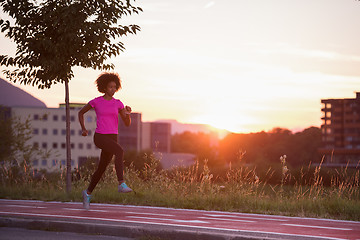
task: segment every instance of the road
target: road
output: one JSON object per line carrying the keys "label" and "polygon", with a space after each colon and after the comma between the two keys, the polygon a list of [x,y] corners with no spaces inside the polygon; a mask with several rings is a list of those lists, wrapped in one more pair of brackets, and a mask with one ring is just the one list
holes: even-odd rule
{"label": "road", "polygon": [[169,208],[123,205],[99,204],[92,204],[90,210],[83,210],[82,203],[29,201],[0,199],[0,219],[2,225],[19,227],[52,229],[73,232],[88,232],[93,234],[97,233],[134,238],[143,235],[153,235],[167,237],[171,239],[209,239],[213,238],[220,239],[321,239],[337,239],[360,240],[360,222],[323,219],[306,218],[227,212],[178,209]]}
{"label": "road", "polygon": [[25,240],[23,239],[30,240],[62,240],[66,239],[67,240],[132,240],[134,239],[111,236],[95,235],[82,234],[78,233],[60,232],[49,231],[31,230],[26,229],[22,228],[8,228],[4,227],[0,229],[0,240]]}

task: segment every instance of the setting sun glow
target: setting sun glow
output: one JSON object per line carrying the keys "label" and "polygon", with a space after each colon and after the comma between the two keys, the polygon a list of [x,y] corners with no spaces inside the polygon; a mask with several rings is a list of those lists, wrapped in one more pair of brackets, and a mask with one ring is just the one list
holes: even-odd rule
{"label": "setting sun glow", "polygon": [[[138,15],[124,17],[121,21],[125,24],[138,24],[142,30],[137,34],[120,39],[127,49],[117,57],[110,60],[114,65],[122,80],[122,90],[114,95],[135,111],[142,113],[142,121],[155,121],[161,119],[175,119],[179,122],[208,124],[216,128],[223,129],[233,132],[248,132],[267,131],[277,127],[299,130],[312,126],[321,127],[321,99],[334,98],[351,98],[359,88],[360,76],[358,71],[360,62],[360,48],[358,42],[360,38],[360,29],[354,23],[360,22],[360,1],[321,0],[305,2],[300,0],[286,1],[282,0],[254,1],[233,0],[227,1],[191,1],[191,8],[180,1],[152,0],[137,3],[145,10]],[[70,102],[85,103],[99,95],[93,82],[101,72],[89,69],[76,68],[70,86]],[[55,107],[64,102],[64,87],[59,84],[48,90],[39,90],[35,87],[14,84],[46,103],[48,107]],[[0,42],[3,54],[15,55],[16,45],[0,34]],[[5,78],[1,72],[0,77]]]}

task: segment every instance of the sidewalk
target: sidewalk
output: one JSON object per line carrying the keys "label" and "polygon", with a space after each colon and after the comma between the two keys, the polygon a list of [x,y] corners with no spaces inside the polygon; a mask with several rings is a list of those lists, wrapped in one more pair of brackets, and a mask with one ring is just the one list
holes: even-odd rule
{"label": "sidewalk", "polygon": [[69,232],[86,234],[125,237],[134,239],[145,236],[152,236],[167,240],[260,240],[264,239],[271,240],[313,240],[318,239],[345,240],[359,240],[360,232],[360,222],[326,219],[306,218],[232,212],[196,210],[146,206],[107,204],[94,203],[89,210],[84,210],[81,202],[48,202],[29,200],[16,200],[0,199],[0,227],[6,227],[32,229],[60,232]]}
{"label": "sidewalk", "polygon": [[[48,231],[67,232],[80,233],[92,235],[102,235],[123,237],[130,238],[138,238],[144,236],[151,236],[158,237],[165,240],[228,240],[255,240],[265,239],[269,240],[276,239],[283,239],[278,236],[275,239],[268,236],[256,236],[255,234],[252,236],[246,234],[239,236],[239,233],[230,234],[224,231],[212,231],[204,229],[196,229],[196,230],[184,227],[175,227],[147,224],[149,225],[130,223],[113,223],[105,224],[90,220],[72,220],[68,219],[64,220],[56,220],[49,218],[42,218],[36,217],[32,218],[24,217],[18,217],[0,216],[0,227],[4,227],[23,228],[27,229]],[[291,238],[295,240],[299,238]]]}

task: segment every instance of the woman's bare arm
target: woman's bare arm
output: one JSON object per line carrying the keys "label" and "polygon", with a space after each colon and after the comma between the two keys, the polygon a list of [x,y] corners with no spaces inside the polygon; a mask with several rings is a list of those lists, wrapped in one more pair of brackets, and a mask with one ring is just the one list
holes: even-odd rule
{"label": "woman's bare arm", "polygon": [[131,119],[130,114],[132,110],[131,111],[131,107],[127,106],[126,107],[120,110],[120,115],[125,125],[126,126],[130,126],[131,124]]}
{"label": "woman's bare arm", "polygon": [[84,119],[84,114],[91,109],[92,109],[92,108],[90,104],[86,104],[78,113],[78,116],[79,122],[81,126],[82,132],[82,136],[87,136],[88,134],[88,132],[85,126]]}

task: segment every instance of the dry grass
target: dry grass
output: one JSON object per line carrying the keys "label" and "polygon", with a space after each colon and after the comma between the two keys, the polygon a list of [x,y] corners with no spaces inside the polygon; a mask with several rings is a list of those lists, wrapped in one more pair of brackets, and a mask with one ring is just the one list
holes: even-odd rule
{"label": "dry grass", "polygon": [[[322,169],[322,163],[313,170],[310,178],[306,177],[310,168],[301,169],[301,173],[297,179],[287,167],[286,156],[282,156],[280,160],[281,166],[281,182],[277,184],[269,184],[268,180],[275,174],[275,170],[269,169],[265,175],[260,177],[256,174],[256,170],[243,167],[234,168],[230,166],[223,179],[215,179],[205,160],[203,166],[197,162],[194,166],[184,169],[177,168],[172,171],[158,170],[159,159],[154,159],[141,170],[137,170],[132,166],[125,169],[125,176],[127,182],[137,193],[119,195],[116,190],[117,184],[116,175],[112,166],[108,167],[107,171],[93,193],[93,202],[156,206],[169,207],[228,211],[271,214],[307,217],[316,217],[353,220],[360,221],[359,170],[354,171],[350,174],[347,168],[337,171],[331,178],[331,186],[325,186],[321,173]],[[34,179],[29,175],[20,180],[16,178],[9,168],[2,167],[0,193],[0,198],[52,200],[63,201],[81,201],[81,191],[87,186],[91,171],[83,171],[81,179],[73,182],[72,191],[69,195],[65,193],[65,184],[64,169],[60,169],[60,173],[54,176],[40,179]]]}

